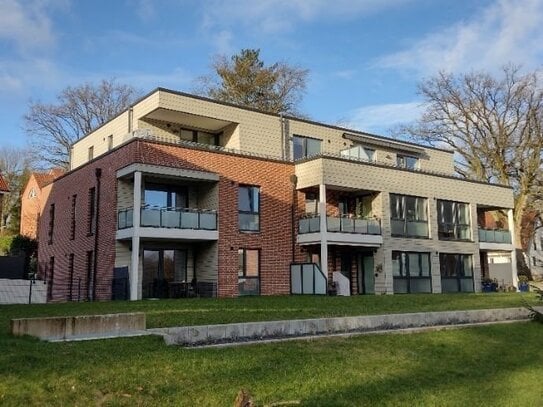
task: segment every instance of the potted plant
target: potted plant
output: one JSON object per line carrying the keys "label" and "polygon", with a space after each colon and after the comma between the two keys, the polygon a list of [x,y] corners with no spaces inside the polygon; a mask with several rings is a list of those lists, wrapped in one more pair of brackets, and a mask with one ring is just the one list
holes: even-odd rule
{"label": "potted plant", "polygon": [[528,292],[529,290],[528,277],[525,275],[519,275],[518,278],[518,287],[520,292]]}
{"label": "potted plant", "polygon": [[482,291],[485,292],[496,292],[497,290],[498,284],[496,279],[492,279],[487,277],[488,278],[483,278],[482,283]]}

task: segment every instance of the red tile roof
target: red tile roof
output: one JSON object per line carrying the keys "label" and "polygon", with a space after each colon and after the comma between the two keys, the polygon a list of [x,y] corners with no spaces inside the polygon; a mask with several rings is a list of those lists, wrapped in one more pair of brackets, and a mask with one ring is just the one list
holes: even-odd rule
{"label": "red tile roof", "polygon": [[54,181],[57,178],[61,176],[64,172],[64,170],[60,168],[54,168],[46,172],[33,172],[32,174],[35,178],[38,185],[40,189]]}
{"label": "red tile roof", "polygon": [[9,188],[7,183],[0,173],[0,192],[9,192]]}

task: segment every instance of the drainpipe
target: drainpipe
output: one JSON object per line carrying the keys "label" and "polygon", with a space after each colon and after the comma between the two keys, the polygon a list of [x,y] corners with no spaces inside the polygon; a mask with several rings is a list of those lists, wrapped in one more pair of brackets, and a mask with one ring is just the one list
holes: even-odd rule
{"label": "drainpipe", "polygon": [[100,193],[102,169],[100,168],[95,168],[96,184],[96,196],[95,225],[95,234],[94,247],[93,270],[93,291],[92,300],[94,301],[96,298],[96,290],[97,268],[98,247],[99,235],[99,218],[100,212],[99,208],[100,202]]}
{"label": "drainpipe", "polygon": [[282,111],[279,115],[280,119],[281,135],[281,150],[282,158],[284,161],[286,154],[285,147],[285,143],[284,124],[283,114]]}

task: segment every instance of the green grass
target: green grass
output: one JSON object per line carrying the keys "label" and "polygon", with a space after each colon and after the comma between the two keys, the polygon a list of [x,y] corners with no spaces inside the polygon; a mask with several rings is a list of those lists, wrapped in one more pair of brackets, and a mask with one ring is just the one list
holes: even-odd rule
{"label": "green grass", "polygon": [[214,406],[231,406],[239,388],[248,388],[259,405],[278,401],[297,400],[307,406],[398,405],[470,406],[475,405],[504,406],[536,406],[542,403],[541,380],[543,373],[543,325],[531,322],[405,335],[396,334],[352,337],[348,339],[335,338],[221,349],[189,349],[165,346],[160,338],[150,337],[71,343],[45,343],[29,338],[12,338],[4,335],[0,340],[0,406],[90,405],[132,406],[137,405]]}
{"label": "green grass", "polygon": [[122,301],[112,302],[80,303],[14,306],[0,306],[0,326],[8,327],[9,319],[14,318],[44,316],[94,314],[129,312],[146,312],[148,327],[159,327],[221,323],[342,316],[395,313],[515,307],[522,306],[522,297],[534,303],[535,294],[501,293],[493,294],[432,294],[379,296],[328,297],[322,296],[306,296],[246,297],[230,299],[192,299],[126,302]]}
{"label": "green grass", "polygon": [[[27,337],[15,338],[8,335],[9,319],[17,317],[139,311],[146,312],[149,327],[308,317],[507,307],[521,306],[520,294],[467,295],[408,295],[341,298],[327,297],[271,297],[204,300],[183,300],[65,304],[21,306],[0,306],[0,405],[13,406],[81,405],[121,405],[231,406],[240,387],[249,389],[259,405],[278,401],[295,400],[310,406],[394,405],[452,405],[532,406],[542,404],[541,379],[543,375],[543,324],[519,323],[458,330],[405,335],[396,334],[323,339],[221,349],[189,349],[165,346],[159,337],[128,338],[100,341],[61,343],[46,343]],[[532,302],[534,296],[530,294],[526,297]]]}

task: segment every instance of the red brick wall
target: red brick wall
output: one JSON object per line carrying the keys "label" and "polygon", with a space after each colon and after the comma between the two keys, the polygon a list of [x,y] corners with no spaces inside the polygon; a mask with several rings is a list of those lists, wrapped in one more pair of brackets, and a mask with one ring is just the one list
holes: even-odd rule
{"label": "red brick wall", "polygon": [[[274,294],[288,294],[290,290],[290,263],[292,259],[291,222],[292,185],[289,178],[294,172],[294,166],[289,163],[270,161],[171,145],[136,140],[101,157],[55,181],[40,220],[40,242],[39,259],[42,276],[51,256],[56,257],[52,295],[53,300],[67,300],[69,254],[74,253],[74,270],[75,282],[81,277],[83,292],[86,286],[86,252],[94,249],[94,236],[87,236],[88,202],[88,189],[96,185],[95,171],[98,167],[102,169],[100,205],[97,281],[102,289],[98,290],[97,299],[109,299],[109,288],[115,257],[116,207],[116,170],[135,162],[219,173],[219,197],[218,296],[236,296],[238,292],[238,248],[253,248],[261,250],[261,293],[265,295]],[[258,185],[261,189],[260,216],[260,233],[240,233],[238,226],[238,184]],[[77,194],[76,237],[70,241],[71,201],[73,194]],[[55,203],[55,221],[53,243],[48,245],[49,208],[51,203]]]}

